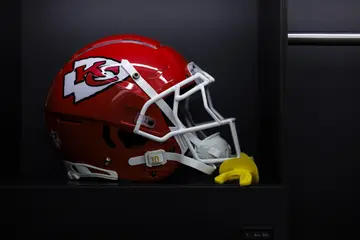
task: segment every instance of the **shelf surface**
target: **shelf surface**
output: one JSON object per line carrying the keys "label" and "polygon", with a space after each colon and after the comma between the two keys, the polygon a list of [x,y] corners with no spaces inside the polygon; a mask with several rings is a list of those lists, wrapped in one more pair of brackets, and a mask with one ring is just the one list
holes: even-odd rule
{"label": "shelf surface", "polygon": [[[262,186],[242,187],[234,185],[132,185],[126,186],[122,185],[68,184],[70,185],[45,186],[4,186],[0,188],[3,198],[7,203],[2,205],[7,223],[15,221],[19,237],[40,236],[49,237],[54,235],[58,239],[64,239],[68,236],[95,239],[100,236],[107,238],[115,235],[121,238],[139,239],[145,233],[155,234],[157,239],[167,236],[172,238],[200,237],[210,239],[244,239],[244,229],[271,229],[276,239],[285,239],[286,214],[285,193],[284,188],[280,186]],[[84,232],[78,229],[84,227]],[[176,234],[171,237],[167,234]]]}

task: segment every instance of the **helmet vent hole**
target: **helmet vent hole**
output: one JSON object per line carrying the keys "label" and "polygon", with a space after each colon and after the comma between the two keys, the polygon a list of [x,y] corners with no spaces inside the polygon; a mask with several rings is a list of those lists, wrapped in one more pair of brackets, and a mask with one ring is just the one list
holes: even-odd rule
{"label": "helmet vent hole", "polygon": [[118,136],[119,140],[123,143],[126,148],[131,148],[140,147],[146,144],[148,140],[147,138],[137,135],[131,132],[127,132],[120,130],[118,130]]}
{"label": "helmet vent hole", "polygon": [[114,143],[110,137],[110,126],[106,125],[103,125],[102,136],[103,139],[106,144],[111,148],[116,148],[116,144]]}
{"label": "helmet vent hole", "polygon": [[169,127],[175,127],[175,126],[171,121],[162,110],[161,112],[163,117],[166,123]]}

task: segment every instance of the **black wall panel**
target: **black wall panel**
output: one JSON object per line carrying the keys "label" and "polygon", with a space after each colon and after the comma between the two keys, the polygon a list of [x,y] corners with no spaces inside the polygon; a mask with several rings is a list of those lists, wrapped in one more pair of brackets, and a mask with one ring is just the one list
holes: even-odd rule
{"label": "black wall panel", "polygon": [[[326,46],[289,46],[288,51],[288,75],[286,93],[286,155],[289,160],[290,211],[290,239],[355,239],[356,230],[351,227],[359,215],[358,199],[358,183],[357,174],[360,168],[359,160],[360,154],[358,145],[360,137],[360,110],[358,106],[360,101],[360,85],[359,76],[360,46]],[[307,32],[322,33],[345,32],[360,33],[360,17],[358,13],[360,9],[360,2],[355,0],[340,1],[336,0],[328,0],[302,1],[288,0],[288,27],[290,33]]]}
{"label": "black wall panel", "polygon": [[334,237],[341,239],[354,233],[349,227],[357,215],[356,206],[358,197],[354,194],[359,192],[357,176],[360,168],[359,160],[360,156],[359,146],[360,138],[360,110],[358,106],[360,101],[360,83],[359,79],[360,71],[358,64],[360,60],[360,47],[306,46],[291,46],[288,50],[288,70],[286,112],[287,158],[291,161],[289,165],[291,206],[290,222],[292,236],[301,239],[328,239]]}

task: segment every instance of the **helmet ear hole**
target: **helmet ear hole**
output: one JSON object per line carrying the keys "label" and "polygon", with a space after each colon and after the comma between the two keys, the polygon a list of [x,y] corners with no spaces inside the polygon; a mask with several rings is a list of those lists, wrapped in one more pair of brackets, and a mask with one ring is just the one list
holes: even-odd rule
{"label": "helmet ear hole", "polygon": [[144,146],[147,143],[148,139],[144,137],[128,132],[120,130],[118,130],[118,136],[119,140],[123,143],[126,148],[132,148]]}

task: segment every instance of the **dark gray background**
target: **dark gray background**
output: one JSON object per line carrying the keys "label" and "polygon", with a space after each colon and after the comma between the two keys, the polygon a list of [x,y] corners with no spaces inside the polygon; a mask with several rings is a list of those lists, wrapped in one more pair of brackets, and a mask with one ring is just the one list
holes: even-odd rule
{"label": "dark gray background", "polygon": [[258,98],[257,73],[258,69],[257,52],[257,1],[249,0],[228,0],[224,1],[208,0],[205,5],[203,0],[157,1],[136,0],[132,1],[55,1],[44,0],[40,1],[23,1],[22,10],[22,74],[22,161],[21,165],[22,175],[29,178],[50,180],[64,174],[59,171],[59,166],[52,158],[52,152],[44,131],[43,107],[46,95],[53,79],[57,72],[75,51],[89,43],[102,37],[114,34],[133,33],[151,37],[173,47],[185,56],[189,61],[194,61],[217,79],[212,94],[215,105],[223,115],[236,117],[240,143],[243,151],[256,156],[256,148],[258,133]]}
{"label": "dark gray background", "polygon": [[289,32],[360,32],[360,16],[359,12],[360,8],[360,1],[356,0],[301,0],[303,1],[295,0],[288,0],[288,26]]}

